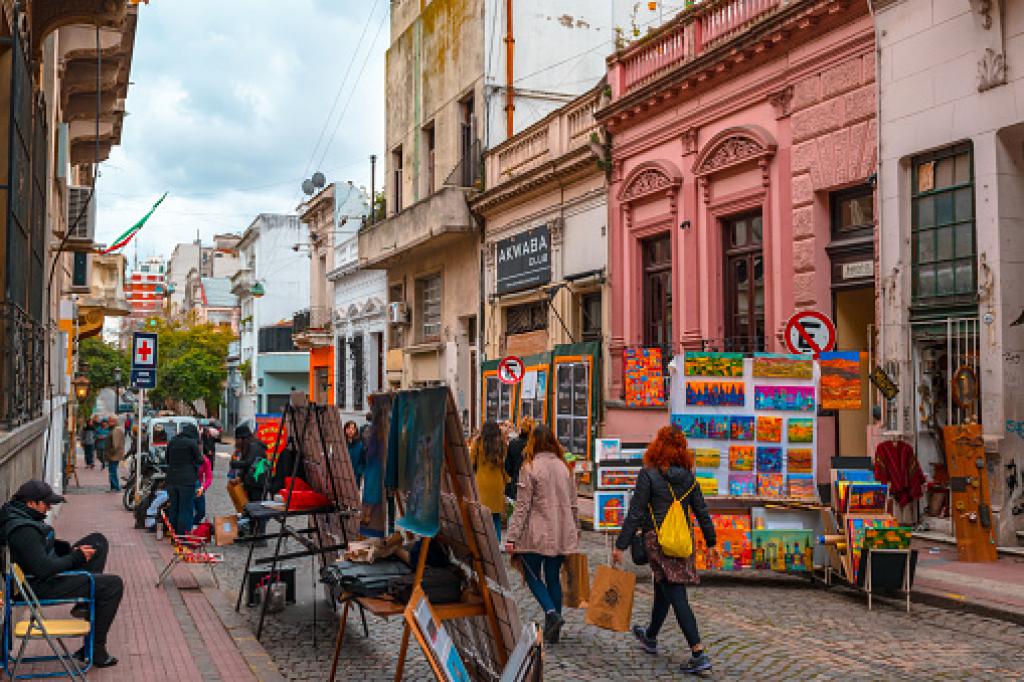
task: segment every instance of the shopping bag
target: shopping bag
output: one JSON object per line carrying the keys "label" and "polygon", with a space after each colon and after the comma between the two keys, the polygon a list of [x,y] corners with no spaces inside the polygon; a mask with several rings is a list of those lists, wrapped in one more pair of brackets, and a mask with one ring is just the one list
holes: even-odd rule
{"label": "shopping bag", "polygon": [[565,560],[561,577],[562,588],[565,605],[571,608],[587,608],[590,592],[590,581],[587,555],[580,553],[568,555]]}
{"label": "shopping bag", "polygon": [[237,512],[241,513],[249,500],[241,481],[237,480],[229,480],[227,483],[227,489],[230,498]]}
{"label": "shopping bag", "polygon": [[217,546],[223,546],[233,544],[239,533],[238,526],[238,518],[234,515],[228,515],[215,517],[214,532],[215,542]]}
{"label": "shopping bag", "polygon": [[636,578],[635,574],[605,565],[596,568],[590,594],[590,598],[585,617],[585,622],[611,631],[627,632],[630,628]]}

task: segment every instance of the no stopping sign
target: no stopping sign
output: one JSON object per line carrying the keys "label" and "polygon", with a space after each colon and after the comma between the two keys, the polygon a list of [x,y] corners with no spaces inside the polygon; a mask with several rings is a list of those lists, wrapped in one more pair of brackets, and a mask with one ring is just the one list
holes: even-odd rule
{"label": "no stopping sign", "polygon": [[525,365],[522,359],[516,356],[507,356],[498,363],[498,377],[501,382],[507,384],[514,384],[520,382],[524,375]]}
{"label": "no stopping sign", "polygon": [[802,311],[793,315],[787,323],[784,334],[784,340],[788,350],[792,353],[809,353],[816,354],[832,350],[836,343],[836,330],[833,321],[826,315],[817,311]]}

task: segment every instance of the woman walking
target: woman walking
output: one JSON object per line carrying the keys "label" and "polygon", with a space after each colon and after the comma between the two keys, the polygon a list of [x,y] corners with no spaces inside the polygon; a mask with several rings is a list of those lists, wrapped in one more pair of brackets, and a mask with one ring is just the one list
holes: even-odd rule
{"label": "woman walking", "polygon": [[349,455],[352,463],[357,485],[357,489],[361,487],[362,480],[364,475],[366,462],[366,446],[359,429],[355,421],[347,421],[344,426],[344,432]]}
{"label": "woman walking", "polygon": [[691,659],[680,667],[682,672],[692,674],[708,671],[713,667],[701,641],[696,620],[687,599],[686,584],[698,583],[693,556],[682,558],[665,555],[658,541],[658,533],[674,500],[680,500],[688,519],[691,511],[696,517],[709,550],[716,545],[715,531],[700,488],[695,479],[693,455],[688,449],[685,435],[673,425],[661,428],[646,450],[643,461],[644,467],[639,473],[626,518],[613,550],[613,562],[619,562],[624,550],[628,548],[635,533],[641,531],[655,582],[655,593],[651,617],[648,626],[634,625],[632,632],[646,653],[657,656],[657,638],[671,608],[691,650]]}
{"label": "woman walking", "polygon": [[94,417],[90,417],[85,423],[80,433],[80,439],[83,449],[85,464],[91,470],[94,466],[94,462],[96,439],[96,430]]}
{"label": "woman walking", "polygon": [[178,434],[169,441],[166,450],[167,471],[166,484],[170,501],[170,511],[169,520],[176,534],[183,535],[190,533],[195,517],[195,502],[199,488],[199,472],[204,460],[200,447],[198,429],[192,424],[186,423]]}
{"label": "woman walking", "polygon": [[488,421],[483,424],[479,437],[475,439],[471,451],[471,461],[475,474],[481,503],[491,511],[495,527],[497,540],[500,546],[502,531],[502,518],[505,505],[505,483],[509,480],[505,470],[506,444],[500,428],[496,422]]}
{"label": "woman walking", "polygon": [[506,496],[512,500],[516,500],[519,473],[523,462],[523,452],[527,444],[534,425],[533,417],[525,416],[520,420],[518,433],[508,443],[507,455],[505,463],[505,470],[509,477],[509,481],[506,487]]}
{"label": "woman walking", "polygon": [[519,474],[516,503],[508,530],[508,548],[522,559],[525,581],[545,612],[544,637],[548,643],[557,643],[563,622],[560,571],[565,556],[578,551],[578,506],[575,484],[561,446],[547,424],[538,424],[533,429],[524,452],[524,462]]}
{"label": "woman walking", "polygon": [[118,470],[120,462],[124,460],[126,453],[126,432],[120,423],[120,419],[115,416],[111,416],[108,421],[108,436],[109,442],[106,455],[110,492],[119,492],[121,488]]}
{"label": "woman walking", "polygon": [[106,468],[106,452],[108,448],[110,437],[110,432],[105,419],[99,418],[96,422],[95,449],[95,453],[101,468]]}

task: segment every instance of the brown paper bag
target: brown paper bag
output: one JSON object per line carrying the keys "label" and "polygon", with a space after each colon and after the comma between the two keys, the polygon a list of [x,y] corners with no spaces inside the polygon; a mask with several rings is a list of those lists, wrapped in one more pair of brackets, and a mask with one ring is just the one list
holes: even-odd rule
{"label": "brown paper bag", "polygon": [[590,592],[590,600],[585,617],[585,622],[612,631],[625,632],[630,629],[636,577],[633,573],[617,569],[607,565],[600,565],[595,571],[593,583]]}
{"label": "brown paper bag", "polygon": [[230,498],[237,512],[241,513],[249,500],[241,482],[236,479],[227,481],[227,489]]}
{"label": "brown paper bag", "polygon": [[564,597],[564,605],[572,608],[587,608],[590,592],[590,581],[587,554],[577,553],[566,556],[561,575],[561,580]]}
{"label": "brown paper bag", "polygon": [[217,546],[223,546],[232,544],[238,536],[238,528],[237,517],[233,515],[219,516],[215,518],[214,538]]}

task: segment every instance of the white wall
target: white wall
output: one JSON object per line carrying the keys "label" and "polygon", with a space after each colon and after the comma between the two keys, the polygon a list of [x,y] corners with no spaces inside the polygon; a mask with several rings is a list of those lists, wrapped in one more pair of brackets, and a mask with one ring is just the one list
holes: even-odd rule
{"label": "white wall", "polygon": [[290,321],[294,313],[309,306],[309,255],[301,248],[297,253],[292,247],[296,244],[308,241],[306,228],[295,216],[265,215],[258,217],[259,233],[254,245],[256,264],[254,277],[262,283],[265,289],[265,295],[255,301],[257,324],[262,327],[286,320]]}

